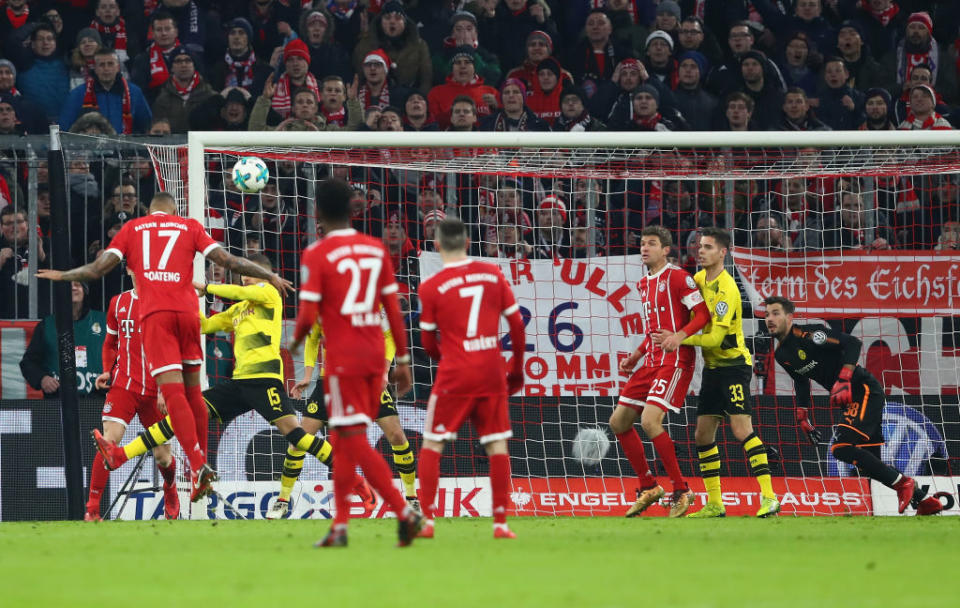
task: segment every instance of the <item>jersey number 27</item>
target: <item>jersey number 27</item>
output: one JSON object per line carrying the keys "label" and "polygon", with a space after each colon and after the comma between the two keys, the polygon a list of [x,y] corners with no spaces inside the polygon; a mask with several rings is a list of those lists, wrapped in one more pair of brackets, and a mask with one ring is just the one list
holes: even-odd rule
{"label": "jersey number 27", "polygon": [[[336,269],[339,274],[350,274],[350,282],[340,310],[342,315],[373,312],[373,306],[379,277],[382,267],[382,259],[373,257],[367,257],[358,259],[344,258],[337,264]],[[368,271],[365,288],[363,289],[364,271]],[[363,299],[358,301],[358,297],[363,290]]]}

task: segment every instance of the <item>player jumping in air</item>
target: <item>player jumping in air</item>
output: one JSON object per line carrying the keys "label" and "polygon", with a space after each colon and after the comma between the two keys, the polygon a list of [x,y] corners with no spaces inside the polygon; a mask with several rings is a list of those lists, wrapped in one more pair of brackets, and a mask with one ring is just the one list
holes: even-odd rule
{"label": "player jumping in air", "polygon": [[[400,474],[407,502],[419,511],[420,505],[416,492],[416,468],[413,450],[407,439],[399,419],[393,397],[388,387],[385,386],[380,396],[376,422],[391,445],[394,463]],[[280,519],[286,517],[289,511],[289,499],[296,481],[302,471],[304,452],[290,446],[284,461],[280,494],[268,512],[267,519]],[[324,389],[325,370],[321,368],[320,376],[307,402],[301,422],[305,432],[316,434],[328,424],[329,416]],[[304,375],[291,390],[291,397],[300,400],[303,390],[309,386],[320,352],[323,335],[319,323],[315,323],[306,339],[304,357]],[[395,346],[390,328],[383,328],[385,351],[385,367],[388,371],[395,355]],[[375,507],[375,499],[371,493],[360,493],[369,486],[363,484],[355,490],[370,508]],[[385,371],[384,384],[387,384],[387,371]]]}
{"label": "player jumping in air", "polygon": [[[707,227],[701,231],[698,258],[702,269],[693,277],[711,314],[711,320],[702,333],[685,338],[681,344],[701,347],[704,360],[695,434],[700,469],[709,498],[703,508],[687,517],[696,518],[725,517],[725,508],[721,499],[720,458],[715,434],[724,416],[728,417],[731,430],[745,451],[752,473],[761,488],[761,501],[757,516],[765,517],[779,513],[780,504],[772,488],[771,477],[765,446],[754,431],[752,424],[750,383],[752,376],[752,357],[746,346],[742,324],[742,305],[740,292],[733,278],[724,268],[724,260],[731,244],[730,233],[720,228]],[[664,330],[653,336],[655,344],[661,342],[671,333]]]}
{"label": "player jumping in air", "polygon": [[[102,413],[103,435],[111,441],[120,441],[133,416],[137,415],[145,428],[160,421],[164,417],[157,405],[157,386],[148,372],[142,342],[140,316],[140,301],[136,289],[136,278],[129,271],[134,287],[115,296],[110,301],[107,313],[107,336],[102,349],[103,372],[96,380],[97,389],[108,389]],[[176,463],[169,446],[157,446],[152,451],[163,479],[164,514],[167,519],[177,519],[179,515],[179,499],[175,482]],[[99,522],[101,497],[108,478],[108,469],[99,451],[94,457],[84,520]]]}
{"label": "player jumping in air", "polygon": [[[516,538],[505,522],[511,478],[507,439],[512,436],[506,398],[523,386],[524,325],[512,291],[498,267],[492,264],[469,259],[466,254],[467,232],[463,222],[455,218],[446,218],[436,225],[436,244],[444,264],[443,269],[420,285],[419,294],[422,307],[420,322],[422,344],[427,353],[440,362],[432,392],[429,399],[420,459],[420,480],[426,523],[419,536],[433,538],[440,459],[446,442],[455,440],[460,426],[470,419],[489,458],[495,538]],[[500,354],[499,325],[501,316],[508,320],[513,353],[508,374]]]}
{"label": "player jumping in air", "polygon": [[[213,295],[236,301],[230,308],[209,318],[201,316],[201,332],[207,334],[223,331],[234,333],[234,353],[236,360],[232,379],[217,384],[202,393],[210,414],[224,424],[254,409],[268,422],[274,425],[301,454],[309,452],[328,466],[332,466],[332,448],[329,443],[303,430],[300,426],[294,410],[286,396],[283,384],[283,366],[280,352],[283,303],[279,292],[271,285],[249,276],[241,276],[242,285],[194,283],[197,292],[202,295]],[[128,460],[169,441],[174,435],[168,419],[146,429],[127,445],[119,446],[94,433],[98,448],[109,468],[116,468]],[[249,259],[269,271],[272,267],[269,258],[258,253]],[[367,485],[360,480],[361,491]]]}
{"label": "player jumping in air", "polygon": [[832,453],[838,460],[855,466],[860,473],[893,489],[897,493],[899,513],[903,513],[909,505],[915,506],[918,515],[931,515],[942,511],[942,504],[934,497],[926,497],[912,478],[902,474],[881,460],[880,451],[883,444],[882,420],[886,393],[878,380],[858,364],[862,343],[859,339],[819,324],[799,325],[793,323],[795,304],[785,297],[773,296],[765,298],[767,327],[778,343],[774,358],[794,381],[797,407],[795,411],[796,422],[815,446],[822,438],[808,415],[807,405],[811,403],[810,382],[815,381],[830,392],[830,405],[843,408],[842,421],[836,425]]}
{"label": "player jumping in air", "polygon": [[149,215],[126,222],[104,253],[91,263],[66,271],[47,269],[38,271],[37,277],[58,281],[91,281],[101,278],[126,257],[128,269],[134,272],[141,301],[141,322],[147,363],[168,408],[174,429],[189,460],[192,482],[191,500],[196,501],[210,493],[217,474],[206,462],[208,414],[200,389],[200,367],[203,355],[200,340],[197,297],[191,282],[195,254],[200,253],[215,263],[244,275],[265,279],[279,289],[290,291],[292,287],[290,283],[259,265],[227,253],[204,229],[197,220],[176,216],[177,207],[174,196],[160,191],[151,200]]}
{"label": "player jumping in air", "polygon": [[[620,392],[618,403],[609,420],[610,427],[620,442],[624,452],[639,477],[640,487],[637,491],[637,500],[626,512],[627,517],[637,516],[662,497],[664,491],[649,470],[642,442],[633,425],[639,417],[644,432],[651,440],[672,481],[673,489],[671,500],[670,517],[681,517],[687,511],[694,497],[681,473],[674,444],[662,424],[667,412],[679,412],[684,403],[695,365],[695,352],[692,346],[680,345],[683,339],[701,330],[710,319],[710,314],[692,277],[678,267],[668,264],[666,255],[673,242],[669,231],[661,226],[647,226],[641,233],[641,257],[649,273],[637,283],[641,299],[641,315],[645,337],[639,348],[620,362],[620,372],[629,374],[643,357],[643,362]],[[673,333],[660,344],[654,343],[652,337],[662,328]]]}
{"label": "player jumping in air", "polygon": [[318,210],[325,237],[305,250],[302,259],[300,305],[291,351],[296,352],[318,318],[325,332],[325,389],[330,397],[330,428],[338,462],[333,471],[336,514],[330,531],[317,545],[323,547],[346,546],[349,515],[348,493],[355,479],[355,467],[359,465],[368,481],[398,516],[398,546],[408,546],[422,527],[423,517],[407,503],[392,483],[391,471],[383,458],[367,441],[366,427],[376,416],[383,388],[384,346],[379,309],[383,306],[397,349],[395,376],[398,398],[411,389],[410,357],[396,295],[398,287],[390,258],[382,242],[350,229],[350,200],[354,192],[344,180],[329,179],[320,183],[317,189]]}

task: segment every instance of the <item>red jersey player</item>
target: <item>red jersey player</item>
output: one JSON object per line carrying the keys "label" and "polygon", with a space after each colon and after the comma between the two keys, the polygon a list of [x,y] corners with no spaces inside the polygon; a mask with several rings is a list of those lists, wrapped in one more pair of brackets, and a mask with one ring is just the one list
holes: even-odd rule
{"label": "red jersey player", "polygon": [[[135,287],[112,298],[107,311],[107,334],[102,353],[104,371],[96,380],[96,388],[105,389],[109,387],[102,413],[103,434],[108,440],[119,442],[133,416],[137,415],[145,429],[164,418],[157,406],[157,388],[153,378],[148,372],[142,345],[142,335],[140,317],[140,301],[136,289],[136,278],[129,271]],[[176,464],[169,445],[161,445],[152,450],[163,478],[164,513],[167,519],[177,519],[179,515],[179,501],[175,480]],[[85,520],[96,521],[100,519],[100,501],[109,474],[101,454],[97,452],[92,466]]]}
{"label": "red jersey player", "polygon": [[266,279],[283,291],[290,291],[290,283],[259,265],[231,255],[210,237],[197,220],[176,216],[176,201],[170,193],[159,192],[152,199],[148,215],[126,223],[102,255],[89,264],[66,271],[39,270],[37,277],[60,281],[91,281],[103,276],[126,257],[128,267],[136,276],[141,303],[141,326],[148,368],[165,400],[175,431],[188,458],[192,473],[191,500],[195,501],[211,492],[216,473],[205,461],[208,416],[201,392],[199,371],[203,355],[201,347],[197,297],[192,285],[194,255],[199,252],[215,263],[241,274]]}
{"label": "red jersey player", "polygon": [[[495,538],[516,538],[505,522],[510,486],[510,463],[506,440],[512,436],[506,397],[523,386],[524,325],[511,289],[496,265],[470,259],[466,256],[467,234],[463,221],[449,217],[437,224],[436,243],[444,263],[443,269],[420,285],[419,293],[422,309],[420,320],[422,344],[427,353],[440,361],[434,386],[429,400],[420,459],[421,494],[426,521],[420,536],[432,538],[434,534],[435,500],[439,475],[439,464],[445,442],[455,440],[458,428],[468,419],[472,422],[489,457]],[[501,315],[508,320],[513,353],[508,375],[500,353],[499,324]],[[442,337],[438,348],[436,332]]]}
{"label": "red jersey player", "polygon": [[382,304],[394,338],[397,353],[395,375],[398,397],[410,390],[411,381],[405,331],[396,297],[397,286],[390,258],[382,242],[350,228],[350,201],[353,189],[343,180],[327,179],[317,187],[317,196],[320,219],[326,236],[306,249],[302,257],[300,307],[291,350],[297,350],[318,317],[324,329],[326,345],[326,389],[329,396],[329,422],[337,461],[333,471],[336,514],[330,531],[316,546],[347,546],[348,498],[355,483],[355,466],[360,466],[370,484],[397,514],[399,547],[409,545],[422,526],[423,518],[405,502],[403,496],[392,484],[392,475],[383,457],[374,450],[367,441],[366,426],[377,417],[383,385],[384,342],[379,311]]}
{"label": "red jersey player", "polygon": [[[637,350],[620,363],[621,372],[630,373],[643,356],[644,361],[620,392],[618,403],[608,423],[620,442],[624,452],[639,477],[638,501],[625,513],[628,518],[638,515],[665,494],[649,470],[640,437],[633,426],[638,417],[645,433],[651,440],[672,481],[673,489],[670,517],[681,517],[692,502],[693,496],[681,474],[673,442],[665,430],[663,421],[667,412],[679,412],[684,403],[695,365],[695,352],[692,346],[680,346],[682,339],[699,331],[711,318],[695,280],[686,272],[667,263],[666,255],[673,242],[669,231],[661,226],[649,226],[641,231],[641,257],[649,273],[636,285],[642,299],[641,314],[645,338]],[[675,333],[658,345],[653,343],[651,336],[662,329]]]}

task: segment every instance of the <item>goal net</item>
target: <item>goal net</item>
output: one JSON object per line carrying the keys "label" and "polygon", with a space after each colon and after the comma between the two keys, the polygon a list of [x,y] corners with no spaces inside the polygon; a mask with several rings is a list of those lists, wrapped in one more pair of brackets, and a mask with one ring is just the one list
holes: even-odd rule
{"label": "goal net", "polygon": [[[332,176],[348,179],[354,190],[353,225],[384,242],[393,258],[414,361],[414,391],[397,401],[400,421],[413,447],[420,448],[427,399],[436,368],[419,346],[417,286],[441,266],[432,242],[435,220],[456,214],[470,227],[471,254],[495,261],[513,285],[526,325],[526,388],[510,400],[514,436],[509,442],[513,474],[512,509],[515,515],[621,515],[634,500],[637,478],[606,424],[626,379],[617,364],[641,342],[635,283],[646,272],[639,255],[640,230],[655,223],[667,227],[674,238],[673,262],[692,273],[697,270],[698,229],[708,226],[726,227],[735,244],[726,264],[743,292],[745,335],[754,359],[751,387],[755,429],[770,453],[775,486],[786,514],[896,514],[895,495],[830,456],[832,429],[842,412],[829,406],[827,392],[815,387],[811,415],[825,440],[812,446],[794,422],[794,390],[788,375],[773,362],[774,344],[762,320],[764,296],[785,295],[797,303],[797,322],[822,322],[863,340],[860,361],[887,389],[882,458],[935,493],[955,512],[960,434],[960,342],[960,201],[960,137],[955,132],[891,133],[648,134],[556,134],[342,133],[191,133],[189,147],[149,146],[161,189],[173,192],[189,214],[203,220],[213,236],[236,254],[266,253],[283,275],[299,287],[300,252],[318,237],[314,191],[319,180]],[[221,475],[219,489],[245,516],[262,517],[278,490],[286,443],[254,412],[212,433],[210,458]],[[487,461],[472,428],[466,427],[444,455],[438,504],[447,516],[490,515]],[[729,514],[754,514],[760,498],[741,445],[724,424],[719,431],[723,497]],[[685,409],[665,419],[682,467],[701,504],[705,498],[693,435],[701,361]],[[294,494],[293,517],[327,517],[331,510],[329,470],[308,456]],[[257,156],[268,162],[271,181],[259,195],[241,195],[230,179],[231,166],[243,156]],[[207,377],[212,384],[230,376],[231,336],[207,337]],[[283,351],[288,388],[303,374],[302,356]],[[389,440],[373,425],[369,436],[391,462]],[[649,441],[644,441],[652,471],[670,485]],[[289,338],[297,302],[291,297],[284,308]],[[209,516],[235,517],[215,500]],[[237,280],[209,270],[207,280]],[[229,304],[208,300],[211,312]],[[511,352],[506,336],[501,344],[505,359]],[[666,514],[660,504],[650,514]]]}

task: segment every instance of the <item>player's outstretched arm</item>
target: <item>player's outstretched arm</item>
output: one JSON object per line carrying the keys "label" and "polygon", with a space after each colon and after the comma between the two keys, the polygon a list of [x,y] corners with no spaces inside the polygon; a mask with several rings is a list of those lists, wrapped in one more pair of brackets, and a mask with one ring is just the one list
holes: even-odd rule
{"label": "player's outstretched arm", "polygon": [[120,258],[112,252],[104,251],[94,261],[79,267],[64,271],[49,269],[41,269],[35,274],[38,278],[56,281],[68,281],[89,282],[100,278],[107,274],[120,262]]}
{"label": "player's outstretched arm", "polygon": [[288,295],[293,293],[293,284],[289,281],[255,263],[243,258],[232,255],[221,247],[216,247],[207,256],[210,260],[226,269],[239,273],[240,275],[261,278],[269,282],[283,294]]}
{"label": "player's outstretched arm", "polygon": [[508,395],[511,395],[522,389],[524,382],[524,374],[523,369],[526,344],[525,339],[525,328],[522,317],[518,309],[507,316],[512,348],[512,355],[510,363],[510,370],[507,375]]}

